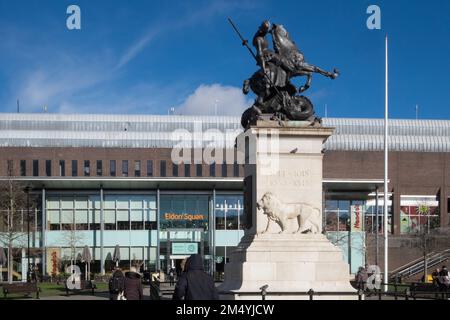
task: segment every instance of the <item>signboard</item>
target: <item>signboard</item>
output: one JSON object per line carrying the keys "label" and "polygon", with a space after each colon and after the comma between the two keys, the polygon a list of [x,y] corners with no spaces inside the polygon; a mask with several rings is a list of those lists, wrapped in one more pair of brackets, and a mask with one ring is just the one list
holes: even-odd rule
{"label": "signboard", "polygon": [[351,217],[351,231],[363,231],[364,219],[364,209],[363,205],[353,205],[350,207]]}
{"label": "signboard", "polygon": [[47,273],[51,275],[56,275],[60,274],[58,269],[61,256],[61,252],[60,248],[47,248]]}
{"label": "signboard", "polygon": [[186,214],[165,213],[164,215],[164,219],[167,220],[187,220],[191,221],[198,220],[206,220],[204,215],[200,214],[190,214],[184,213]]}
{"label": "signboard", "polygon": [[189,243],[172,242],[172,254],[177,255],[188,255],[197,254],[198,252],[198,243],[195,242]]}

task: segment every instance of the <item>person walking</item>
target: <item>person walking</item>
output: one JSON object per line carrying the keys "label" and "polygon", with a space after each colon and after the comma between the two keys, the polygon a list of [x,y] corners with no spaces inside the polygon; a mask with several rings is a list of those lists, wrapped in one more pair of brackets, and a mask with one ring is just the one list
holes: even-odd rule
{"label": "person walking", "polygon": [[137,268],[135,267],[131,267],[129,272],[125,272],[124,295],[127,300],[143,300],[143,292],[142,279],[141,275],[137,272]]}
{"label": "person walking", "polygon": [[125,284],[125,278],[123,273],[121,269],[120,268],[116,268],[112,276],[109,281],[109,286],[110,300],[117,300],[122,296],[123,296]]}
{"label": "person walking", "polygon": [[367,283],[368,277],[367,270],[363,267],[359,267],[359,269],[356,276],[356,281],[357,289],[359,290],[366,291],[367,289]]}
{"label": "person walking", "polygon": [[195,254],[188,258],[185,265],[185,271],[180,276],[176,285],[172,300],[218,300],[219,298],[218,293],[213,280],[204,270],[202,256],[199,254]]}
{"label": "person walking", "polygon": [[436,270],[432,272],[431,277],[432,275],[432,281],[433,285],[435,285],[438,289],[440,285],[439,275],[440,271],[438,267]]}
{"label": "person walking", "polygon": [[175,276],[175,272],[174,268],[170,268],[169,273],[169,282],[170,286],[173,286],[174,284]]}
{"label": "person walking", "polygon": [[450,285],[450,276],[448,270],[446,266],[443,266],[442,269],[439,274],[440,287],[440,291],[442,292],[443,297],[447,297]]}

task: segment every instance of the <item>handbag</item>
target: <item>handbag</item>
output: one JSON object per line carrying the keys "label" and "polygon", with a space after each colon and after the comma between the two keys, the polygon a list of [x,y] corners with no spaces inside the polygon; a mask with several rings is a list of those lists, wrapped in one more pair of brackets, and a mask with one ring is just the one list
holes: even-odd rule
{"label": "handbag", "polygon": [[124,294],[123,290],[122,292],[119,293],[117,297],[117,300],[127,300],[127,299]]}

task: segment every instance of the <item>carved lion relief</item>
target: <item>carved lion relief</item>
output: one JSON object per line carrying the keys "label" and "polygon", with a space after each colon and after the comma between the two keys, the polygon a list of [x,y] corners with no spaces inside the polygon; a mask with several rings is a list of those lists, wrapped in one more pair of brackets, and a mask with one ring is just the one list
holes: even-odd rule
{"label": "carved lion relief", "polygon": [[321,210],[307,203],[287,204],[279,200],[276,196],[269,192],[268,191],[257,203],[257,209],[262,210],[263,214],[267,215],[268,221],[266,229],[262,233],[267,233],[272,221],[276,222],[281,228],[280,233],[287,233],[287,222],[291,219],[297,219],[298,225],[298,229],[293,233],[307,233],[316,234],[321,233],[320,227],[321,223]]}

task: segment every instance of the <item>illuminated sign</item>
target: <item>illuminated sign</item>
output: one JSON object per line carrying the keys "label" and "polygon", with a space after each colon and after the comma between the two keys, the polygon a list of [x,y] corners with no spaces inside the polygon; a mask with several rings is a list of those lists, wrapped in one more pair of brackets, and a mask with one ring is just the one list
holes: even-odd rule
{"label": "illuminated sign", "polygon": [[173,242],[172,245],[172,254],[179,254],[188,255],[197,254],[198,252],[198,243],[195,242],[191,243],[183,243]]}
{"label": "illuminated sign", "polygon": [[199,220],[205,220],[205,218],[203,214],[185,214],[165,213],[164,216],[165,220],[186,220],[190,221]]}

